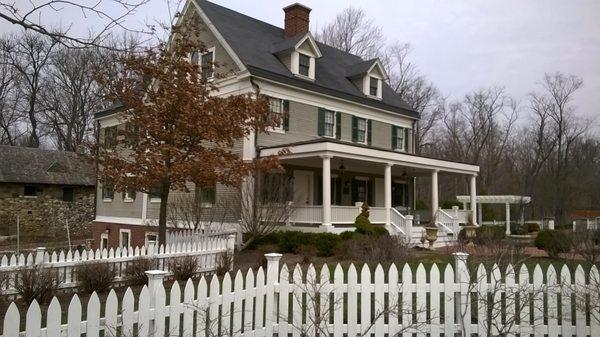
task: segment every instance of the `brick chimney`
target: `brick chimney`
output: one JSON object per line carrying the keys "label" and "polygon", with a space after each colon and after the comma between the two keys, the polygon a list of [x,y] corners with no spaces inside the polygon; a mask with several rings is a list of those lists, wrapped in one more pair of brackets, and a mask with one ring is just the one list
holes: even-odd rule
{"label": "brick chimney", "polygon": [[284,37],[286,38],[293,37],[299,35],[308,33],[309,29],[309,18],[311,9],[303,5],[298,3],[293,4],[288,6],[282,9],[285,13],[285,20]]}

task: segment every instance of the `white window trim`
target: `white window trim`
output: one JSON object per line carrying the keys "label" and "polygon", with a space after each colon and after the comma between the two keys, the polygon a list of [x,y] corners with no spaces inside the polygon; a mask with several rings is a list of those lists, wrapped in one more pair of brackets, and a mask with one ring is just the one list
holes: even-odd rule
{"label": "white window trim", "polygon": [[[357,118],[360,120],[363,120],[365,124],[365,134],[364,141],[362,142],[358,140],[358,136],[357,139],[356,144],[360,144],[367,145],[368,143],[369,133],[368,135],[369,130],[368,125],[368,119],[363,118],[359,117],[354,117]],[[357,131],[359,130],[358,127],[358,120],[357,123]]]}
{"label": "white window trim", "polygon": [[[291,71],[293,75],[302,79],[313,81],[315,80],[315,70],[316,64],[314,55],[312,55],[304,51],[301,52],[297,51],[293,51],[291,57]],[[300,74],[299,70],[300,62],[300,54],[303,54],[309,57],[309,74],[308,76]]]}
{"label": "white window trim", "polygon": [[[325,109],[325,113],[332,113],[333,115],[333,127],[332,134],[331,136],[327,135],[323,135],[323,137],[334,139],[338,138],[337,137],[337,124],[336,111]],[[324,121],[324,125],[325,123],[325,119]],[[326,125],[322,126],[325,127],[325,126]]]}
{"label": "white window trim", "polygon": [[214,67],[215,59],[215,55],[216,47],[212,47],[207,49],[205,53],[200,53],[198,63],[199,61],[200,71],[202,71],[202,57],[207,54],[211,52],[212,52],[212,59],[211,64],[212,76],[208,77],[207,81],[211,82],[215,80],[215,65]]}
{"label": "white window trim", "polygon": [[[405,148],[407,140],[406,137],[406,128],[399,126],[395,125],[393,126],[397,129],[396,140],[396,146],[394,149],[395,151],[402,152],[406,152],[406,148]],[[401,146],[399,146],[398,141],[398,131],[399,131],[401,130],[403,135],[402,139],[403,141]]]}
{"label": "white window trim", "polygon": [[103,196],[104,192],[104,188],[106,187],[102,186],[100,192],[102,197],[102,201],[106,203],[112,202],[114,198],[114,189],[113,192],[113,198],[106,198]]}
{"label": "white window trim", "polygon": [[101,233],[100,238],[100,250],[108,249],[109,248],[105,246],[104,247],[103,242],[105,238],[108,246],[109,234],[107,233]]}
{"label": "white window trim", "polygon": [[[363,92],[367,97],[378,100],[382,100],[382,84],[383,80],[380,77],[373,74],[368,73],[364,78],[363,81]],[[370,94],[370,81],[371,77],[378,79],[377,96],[374,96]]]}
{"label": "white window trim", "polygon": [[128,248],[131,247],[131,239],[132,241],[131,233],[131,229],[120,229],[119,232],[119,247],[123,247],[122,237],[122,233],[128,233],[128,241],[129,241],[126,247]]}
{"label": "white window trim", "polygon": [[161,202],[161,198],[160,197],[156,198],[157,197],[152,197],[148,200],[150,200],[150,203],[159,203]]}
{"label": "white window trim", "polygon": [[123,202],[128,203],[132,203],[136,200],[130,196],[128,191],[125,191],[124,194]]}
{"label": "white window trim", "polygon": [[269,128],[268,132],[278,133],[285,134],[284,123],[284,117],[285,119],[284,112],[285,114],[284,107],[284,100],[276,97],[269,97],[269,109],[271,113],[270,105],[272,100],[278,100],[280,105],[281,113],[281,121],[279,126],[276,126]]}

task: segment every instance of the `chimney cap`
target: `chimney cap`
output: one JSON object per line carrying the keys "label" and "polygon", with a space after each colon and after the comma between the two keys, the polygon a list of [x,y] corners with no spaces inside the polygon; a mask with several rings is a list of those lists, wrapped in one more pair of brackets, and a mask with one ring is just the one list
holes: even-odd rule
{"label": "chimney cap", "polygon": [[287,11],[295,7],[300,7],[308,11],[308,12],[312,11],[312,9],[300,3],[296,2],[283,8],[284,11]]}

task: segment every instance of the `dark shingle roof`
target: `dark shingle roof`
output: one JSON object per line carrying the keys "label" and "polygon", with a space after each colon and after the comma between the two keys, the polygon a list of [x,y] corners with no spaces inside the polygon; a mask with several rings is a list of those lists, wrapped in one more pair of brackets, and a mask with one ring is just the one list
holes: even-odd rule
{"label": "dark shingle roof", "polygon": [[205,0],[195,0],[236,54],[254,76],[266,77],[279,82],[338,97],[374,107],[391,111],[412,117],[418,117],[418,113],[412,110],[386,83],[383,87],[383,97],[381,101],[368,98],[351,81],[347,76],[348,70],[355,66],[363,67],[365,62],[362,58],[321,43],[317,44],[323,56],[316,60],[315,78],[314,82],[303,80],[294,76],[279,59],[275,56],[273,52],[291,44],[295,38],[290,38],[288,43],[284,37],[283,29],[215,4]]}
{"label": "dark shingle roof", "polygon": [[85,159],[76,153],[23,147],[7,146],[0,146],[0,182],[9,183],[25,183],[94,186],[95,184],[95,172],[93,163]]}

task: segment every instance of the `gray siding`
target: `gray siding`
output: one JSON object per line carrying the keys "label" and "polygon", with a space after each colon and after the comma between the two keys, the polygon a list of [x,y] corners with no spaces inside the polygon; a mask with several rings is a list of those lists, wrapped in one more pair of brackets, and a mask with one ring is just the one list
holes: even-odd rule
{"label": "gray siding", "polygon": [[141,193],[136,193],[136,199],[132,202],[123,202],[122,193],[115,191],[112,201],[105,202],[102,198],[102,184],[98,184],[97,191],[97,210],[96,212],[98,216],[124,217],[131,218],[141,218],[142,202],[143,197]]}
{"label": "gray siding", "polygon": [[372,121],[372,146],[387,149],[391,149],[391,125],[389,124],[377,121]]}
{"label": "gray siding", "polygon": [[219,66],[214,70],[218,73],[223,74],[230,74],[234,72],[239,70],[237,66],[231,57],[206,25],[204,23],[201,18],[197,15],[196,11],[194,11],[193,18],[199,25],[202,30],[198,33],[198,37],[200,41],[204,43],[207,49],[215,47],[215,62]]}
{"label": "gray siding", "polygon": [[273,146],[309,140],[319,138],[318,133],[318,108],[316,107],[301,103],[290,101],[289,122],[289,131],[284,133],[276,132],[271,132],[267,134],[259,134],[257,138],[257,145],[262,146]]}

